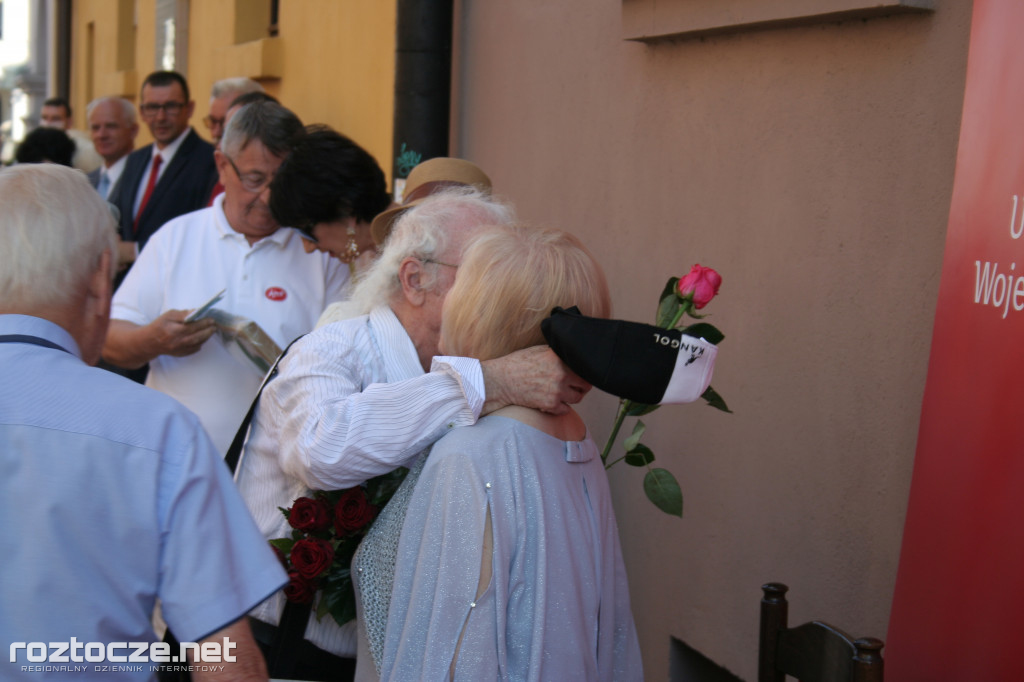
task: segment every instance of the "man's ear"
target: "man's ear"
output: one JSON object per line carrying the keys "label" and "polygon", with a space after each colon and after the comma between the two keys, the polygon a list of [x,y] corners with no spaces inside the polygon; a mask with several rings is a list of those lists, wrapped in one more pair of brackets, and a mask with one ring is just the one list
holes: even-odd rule
{"label": "man's ear", "polygon": [[226,186],[226,182],[225,182],[228,171],[229,162],[225,154],[217,147],[214,151],[214,157],[215,163],[219,176],[219,181],[222,186]]}
{"label": "man's ear", "polygon": [[418,307],[423,305],[426,293],[422,285],[424,272],[422,263],[419,259],[412,257],[406,257],[400,265],[398,274],[404,298],[413,306]]}
{"label": "man's ear", "polygon": [[112,290],[112,269],[114,265],[113,253],[109,249],[103,251],[94,270],[90,275],[80,310],[75,313],[79,322],[79,333],[75,337],[81,351],[83,361],[90,365],[94,365],[100,360],[110,321]]}
{"label": "man's ear", "polygon": [[90,305],[94,306],[94,312],[101,316],[109,316],[111,304],[113,284],[113,274],[114,260],[110,249],[105,249],[100,256],[97,267],[90,277],[88,293],[91,300]]}

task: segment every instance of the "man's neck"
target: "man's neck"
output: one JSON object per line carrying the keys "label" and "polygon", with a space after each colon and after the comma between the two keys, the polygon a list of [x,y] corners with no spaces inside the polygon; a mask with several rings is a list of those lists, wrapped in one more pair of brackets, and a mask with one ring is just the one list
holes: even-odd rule
{"label": "man's neck", "polygon": [[429,372],[433,358],[437,353],[437,333],[432,333],[420,314],[420,309],[410,305],[405,300],[393,300],[390,306],[395,315],[410,338],[416,350],[419,361],[425,372]]}
{"label": "man's neck", "polygon": [[83,343],[88,337],[88,324],[87,317],[84,313],[85,297],[77,297],[71,304],[55,306],[40,306],[28,307],[15,305],[0,307],[0,315],[7,314],[16,314],[34,317],[46,320],[64,329],[81,349]]}
{"label": "man's neck", "polygon": [[173,139],[169,143],[164,144],[154,139],[154,145],[155,149],[162,152],[165,149],[173,145],[180,140],[182,140],[188,133],[191,127],[186,127],[186,129]]}

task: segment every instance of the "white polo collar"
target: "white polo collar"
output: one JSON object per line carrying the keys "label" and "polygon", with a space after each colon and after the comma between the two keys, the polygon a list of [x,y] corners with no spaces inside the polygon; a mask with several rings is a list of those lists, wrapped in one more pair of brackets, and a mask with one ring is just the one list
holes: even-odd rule
{"label": "white polo collar", "polygon": [[[225,194],[221,193],[215,198],[211,208],[214,212],[214,222],[220,238],[244,240],[248,244],[245,236],[230,226],[224,208]],[[252,245],[253,249],[264,243],[272,244],[281,249],[286,247],[290,239],[294,237],[295,230],[280,228],[272,234],[262,238]]]}

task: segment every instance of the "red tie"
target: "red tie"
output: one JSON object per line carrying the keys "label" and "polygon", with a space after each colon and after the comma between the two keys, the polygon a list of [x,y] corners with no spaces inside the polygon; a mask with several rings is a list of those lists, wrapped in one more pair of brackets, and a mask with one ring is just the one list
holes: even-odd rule
{"label": "red tie", "polygon": [[153,192],[157,181],[159,169],[162,162],[162,158],[159,154],[155,154],[153,158],[152,168],[148,180],[146,188],[133,224],[133,231],[137,234],[139,219],[143,213],[148,202]]}

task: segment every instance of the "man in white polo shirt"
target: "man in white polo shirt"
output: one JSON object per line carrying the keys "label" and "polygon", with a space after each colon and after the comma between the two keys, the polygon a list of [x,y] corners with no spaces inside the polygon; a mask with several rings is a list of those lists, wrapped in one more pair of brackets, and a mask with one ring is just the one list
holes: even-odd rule
{"label": "man in white polo shirt", "polygon": [[151,239],[115,295],[110,328],[103,351],[106,361],[128,369],[150,363],[147,385],[173,396],[195,412],[222,455],[226,451],[261,382],[262,374],[252,363],[230,352],[210,318],[186,323],[187,314],[223,290],[217,309],[255,321],[280,348],[311,329],[325,306],[344,297],[349,269],[326,254],[305,254],[299,232],[279,227],[267,205],[269,183],[296,139],[303,134],[302,124],[292,112],[273,102],[257,102],[242,109],[230,120],[215,159],[225,192],[211,206],[169,221]]}

